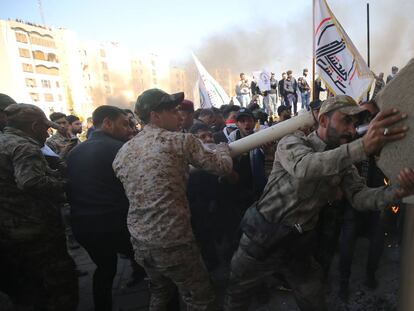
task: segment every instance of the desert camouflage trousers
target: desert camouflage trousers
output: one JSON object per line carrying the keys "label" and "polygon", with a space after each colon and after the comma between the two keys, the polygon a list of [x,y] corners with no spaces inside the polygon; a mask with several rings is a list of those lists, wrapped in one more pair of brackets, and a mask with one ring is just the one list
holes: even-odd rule
{"label": "desert camouflage trousers", "polygon": [[144,268],[150,280],[150,292],[151,294],[149,311],[167,311],[167,305],[175,291],[176,285],[186,305],[188,311],[203,310],[209,310],[214,300],[214,295],[208,273],[201,257],[199,250],[194,242],[182,245],[172,247],[152,249],[146,248],[139,244],[133,238],[131,239],[134,249],[136,261]]}

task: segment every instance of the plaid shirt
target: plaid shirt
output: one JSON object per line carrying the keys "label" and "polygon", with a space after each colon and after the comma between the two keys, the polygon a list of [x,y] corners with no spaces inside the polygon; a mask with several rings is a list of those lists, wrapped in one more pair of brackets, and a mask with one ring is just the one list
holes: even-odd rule
{"label": "plaid shirt", "polygon": [[127,222],[129,231],[136,242],[145,248],[155,248],[176,246],[190,242],[194,240],[191,225],[191,216],[186,195],[186,186],[189,174],[189,164],[197,168],[203,169],[216,174],[229,174],[232,170],[232,160],[229,154],[229,148],[225,145],[217,145],[217,149],[213,152],[204,148],[201,143],[194,135],[168,131],[151,125],[146,125],[140,133],[121,148],[112,164],[116,175],[122,182],[130,204]]}
{"label": "plaid shirt", "polygon": [[338,190],[342,191],[353,207],[360,210],[369,209],[382,209],[395,203],[395,187],[366,188],[364,179],[360,177],[353,163],[364,161],[366,157],[361,139],[342,145],[336,149],[328,150],[326,145],[318,136],[316,131],[307,136],[300,132],[290,135],[286,136],[279,142],[272,172],[262,196],[257,204],[258,211],[270,222],[291,225],[300,224],[305,231],[313,229],[316,225],[320,209],[327,204],[335,200]]}

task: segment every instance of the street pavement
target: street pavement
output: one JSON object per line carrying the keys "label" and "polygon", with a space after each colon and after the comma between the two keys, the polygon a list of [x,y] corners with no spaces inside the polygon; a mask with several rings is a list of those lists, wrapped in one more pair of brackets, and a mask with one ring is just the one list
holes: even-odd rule
{"label": "street pavement", "polygon": [[[344,311],[372,311],[377,310],[392,311],[397,309],[399,282],[399,268],[400,248],[395,246],[392,241],[387,241],[378,273],[379,285],[376,290],[368,290],[363,284],[365,273],[365,265],[369,244],[366,239],[359,239],[356,248],[350,282],[350,295],[349,302],[345,304],[337,297],[338,283],[338,259],[336,255],[332,264],[331,274],[327,284],[330,289],[327,293],[327,299],[329,306],[329,310]],[[133,311],[148,310],[148,304],[149,296],[147,283],[145,280],[131,288],[127,288],[126,284],[131,274],[130,260],[119,257],[117,273],[113,282],[114,311]],[[258,291],[254,295],[253,303],[249,311],[298,311],[292,293],[278,290],[280,283],[272,278],[265,281],[264,289]],[[93,311],[92,288],[92,277],[95,266],[84,249],[79,249],[69,251],[77,263],[78,269],[89,271],[87,276],[79,277],[80,299],[78,311]],[[228,274],[228,268],[223,264],[210,274],[216,291],[217,300],[215,310],[221,310]],[[265,292],[269,293],[268,298]],[[184,305],[181,310],[185,310]]]}

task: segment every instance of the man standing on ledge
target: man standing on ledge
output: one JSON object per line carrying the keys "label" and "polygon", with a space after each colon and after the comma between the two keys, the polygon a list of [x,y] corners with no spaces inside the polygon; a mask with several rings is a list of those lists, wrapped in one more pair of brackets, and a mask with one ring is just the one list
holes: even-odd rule
{"label": "man standing on ledge", "polygon": [[263,277],[277,273],[282,274],[291,287],[300,310],[322,311],[327,310],[324,299],[323,276],[321,268],[312,257],[315,239],[315,228],[321,208],[341,194],[357,209],[384,209],[398,202],[401,198],[414,192],[414,173],[412,169],[406,169],[400,172],[398,185],[375,188],[368,188],[353,164],[366,159],[368,155],[376,154],[386,143],[403,138],[408,128],[394,124],[406,117],[395,110],[382,111],[373,119],[367,132],[363,138],[354,140],[359,114],[363,111],[351,97],[342,95],[330,98],[323,103],[318,116],[319,126],[317,130],[306,136],[301,132],[286,136],[279,142],[271,175],[259,201],[248,209],[242,221],[241,227],[243,234],[237,250],[232,259],[229,284],[224,311],[247,310],[253,290]]}
{"label": "man standing on ledge", "polygon": [[191,216],[186,196],[186,185],[189,172],[189,164],[197,168],[204,169],[212,173],[224,175],[230,174],[232,170],[232,162],[227,145],[218,145],[215,152],[207,150],[194,135],[179,132],[181,120],[177,106],[183,102],[184,93],[168,94],[160,89],[151,89],[144,92],[138,97],[135,108],[136,112],[145,125],[143,131],[121,148],[113,163],[114,171],[123,184],[130,204],[127,222],[135,252],[135,257],[138,263],[143,266],[149,276],[151,296],[149,311],[166,310],[168,302],[177,286],[187,306],[187,310],[205,310],[215,298],[209,281],[209,277],[196,245],[191,227]]}

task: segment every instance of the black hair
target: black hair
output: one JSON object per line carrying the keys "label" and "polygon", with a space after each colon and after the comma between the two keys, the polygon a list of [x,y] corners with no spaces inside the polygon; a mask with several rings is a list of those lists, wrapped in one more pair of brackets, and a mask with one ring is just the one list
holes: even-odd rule
{"label": "black hair", "polygon": [[240,106],[234,105],[228,105],[227,107],[223,109],[223,115],[224,119],[228,119],[229,116],[231,112],[238,112],[240,110]]}
{"label": "black hair", "polygon": [[95,109],[92,115],[93,124],[96,128],[100,128],[105,118],[108,118],[113,121],[119,117],[121,115],[126,115],[125,111],[117,107],[108,105],[103,105]]}
{"label": "black hair", "polygon": [[123,111],[127,114],[132,114],[134,116],[136,115],[131,111],[133,110],[127,109],[123,109]]}
{"label": "black hair", "polygon": [[201,111],[203,109],[200,108],[196,110],[195,111],[193,115],[193,119],[198,119]]}
{"label": "black hair", "polygon": [[222,114],[222,112],[219,108],[213,107],[211,109],[214,113],[214,114],[218,115],[216,114]]}
{"label": "black hair", "polygon": [[73,115],[69,115],[66,117],[66,121],[67,120],[69,124],[71,124],[76,121],[80,121],[80,120],[77,116]]}
{"label": "black hair", "polygon": [[5,94],[0,93],[0,112],[3,112],[8,106],[12,104],[16,104],[16,102],[9,96]]}
{"label": "black hair", "polygon": [[58,112],[54,112],[50,114],[49,119],[53,122],[54,122],[59,119],[64,118],[66,119],[66,115],[64,113]]}
{"label": "black hair", "polygon": [[221,112],[224,112],[225,108],[226,110],[229,105],[230,104],[224,104],[222,105],[221,105],[219,109],[220,109]]}
{"label": "black hair", "polygon": [[198,118],[209,116],[214,116],[214,111],[211,109],[201,109],[200,114],[199,112]]}
{"label": "black hair", "polygon": [[278,107],[277,112],[278,116],[279,116],[285,111],[289,111],[290,109],[290,107],[283,105],[282,105]]}
{"label": "black hair", "polygon": [[211,128],[207,125],[203,123],[195,123],[190,129],[190,133],[195,134],[196,134],[200,131],[208,131],[212,132]]}

